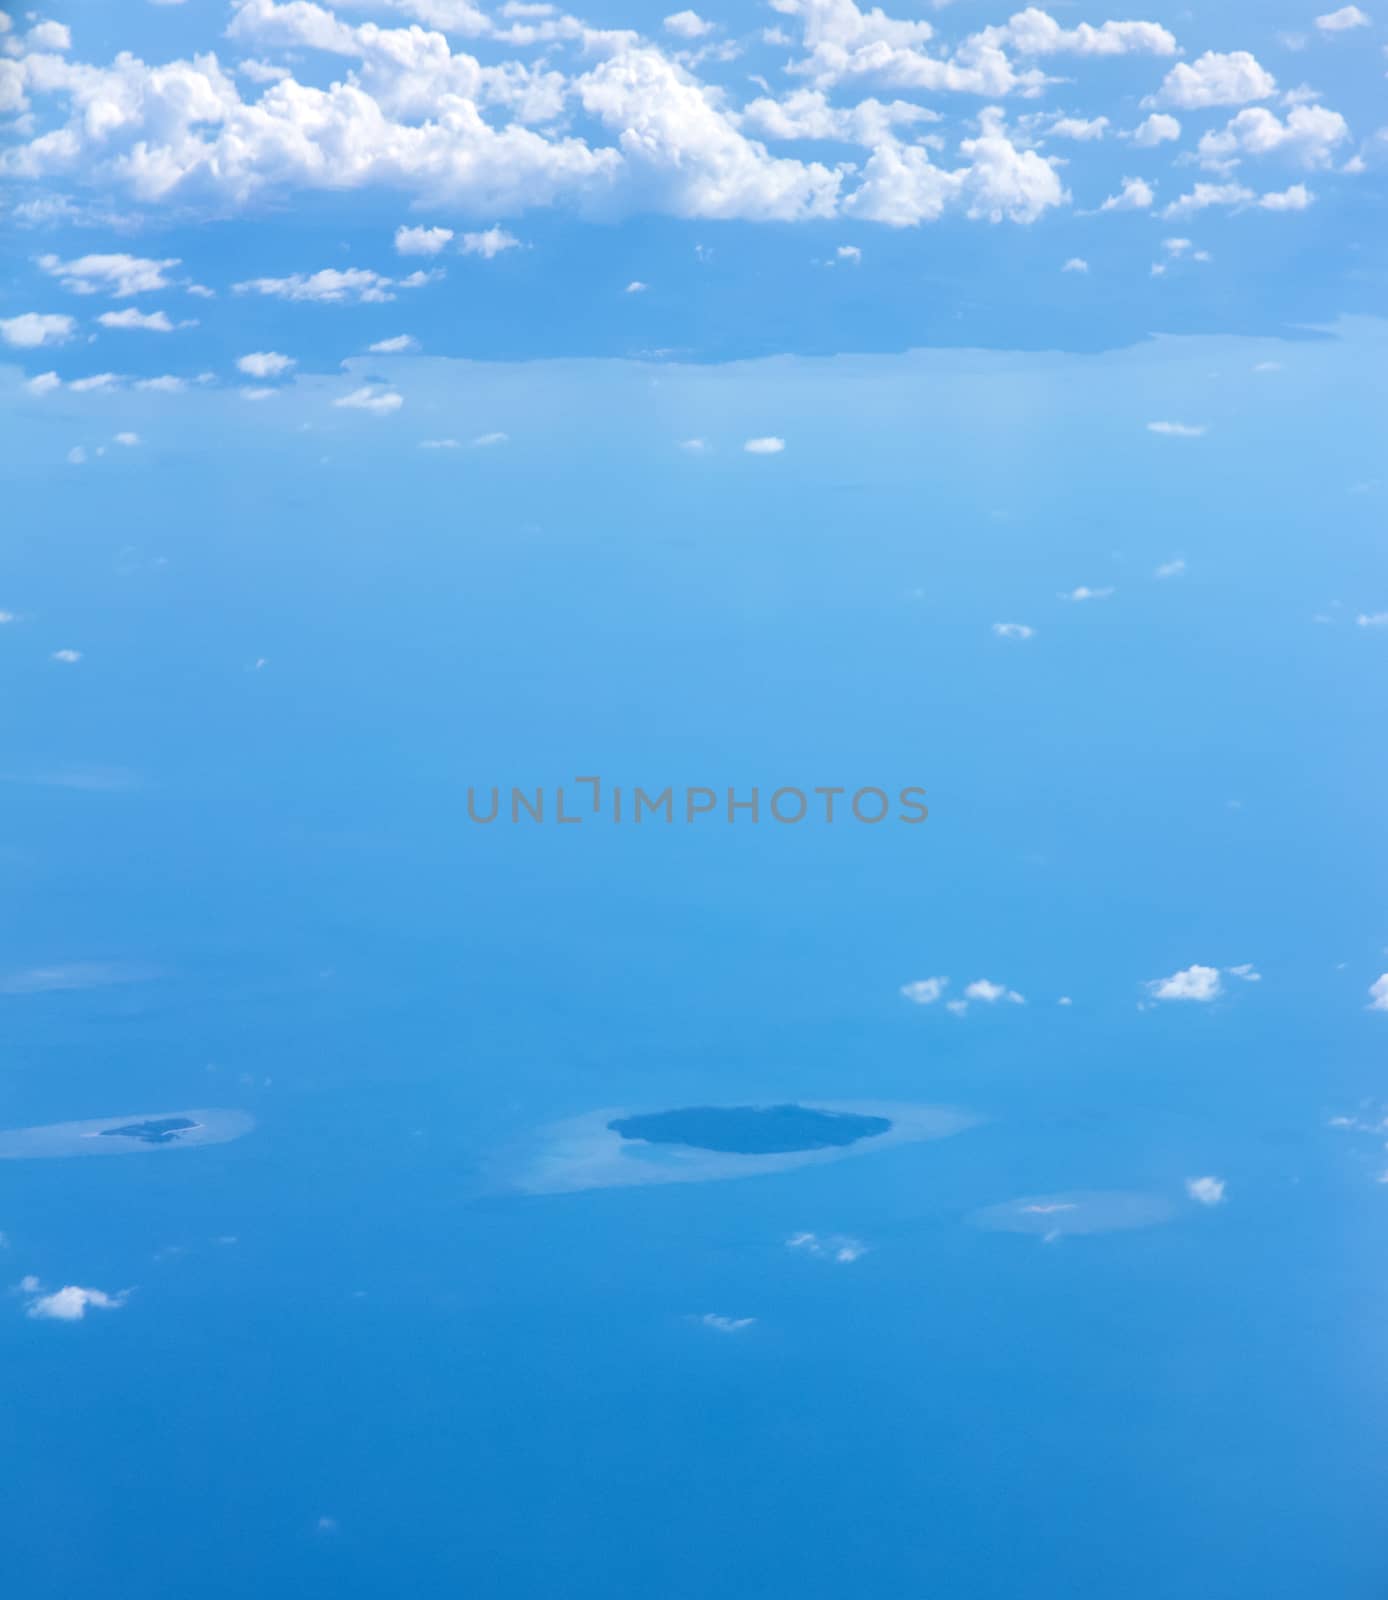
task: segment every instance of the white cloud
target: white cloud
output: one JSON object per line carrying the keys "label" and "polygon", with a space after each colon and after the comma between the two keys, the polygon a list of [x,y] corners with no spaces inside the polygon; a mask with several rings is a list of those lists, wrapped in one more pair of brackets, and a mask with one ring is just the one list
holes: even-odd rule
{"label": "white cloud", "polygon": [[492,448],[509,443],[509,436],[504,432],[494,431],[475,436],[470,443],[473,448]]}
{"label": "white cloud", "polygon": [[394,290],[398,287],[414,287],[424,280],[415,275],[396,281],[368,269],[351,268],[343,270],[327,268],[311,274],[295,274],[282,278],[260,278],[233,284],[235,293],[251,293],[288,300],[333,304],[389,302],[395,298]]}
{"label": "white cloud", "polygon": [[433,256],[439,254],[454,237],[453,230],[443,227],[402,226],[396,228],[393,245],[398,254],[408,256]]}
{"label": "white cloud", "polygon": [[1062,116],[1045,128],[1044,137],[1063,138],[1078,142],[1089,142],[1101,139],[1110,125],[1107,117],[1101,116],[1090,119]]}
{"label": "white cloud", "polygon": [[1071,257],[1061,267],[1062,272],[1069,273],[1086,274],[1090,271],[1089,264],[1085,259],[1077,257]]}
{"label": "white cloud", "polygon": [[[69,648],[63,648],[51,652],[51,659],[62,664],[78,664],[82,659],[82,652]],[[68,453],[68,461],[73,464],[82,464],[86,459],[85,451],[80,447],[76,447]]]}
{"label": "white cloud", "polygon": [[743,108],[738,124],[745,130],[773,140],[819,139],[854,143],[870,149],[895,139],[897,127],[941,122],[941,112],[901,99],[884,102],[871,97],[854,105],[838,107],[831,105],[825,93],[817,89],[797,89],[780,99],[758,98]]}
{"label": "white cloud", "polygon": [[687,9],[664,17],[663,25],[665,30],[680,38],[692,41],[703,37],[714,31],[714,24],[705,20],[692,10]]}
{"label": "white cloud", "polygon": [[50,393],[62,387],[61,380],[55,372],[49,371],[36,375],[26,381],[26,388],[31,392],[38,395]]}
{"label": "white cloud", "polygon": [[1145,103],[1191,109],[1243,104],[1268,98],[1276,91],[1276,79],[1262,67],[1251,53],[1244,51],[1225,53],[1206,51],[1192,63],[1179,63],[1169,71],[1156,95]]}
{"label": "white cloud", "polygon": [[626,286],[624,291],[627,295],[645,293],[649,287],[645,282],[638,280],[632,280]]}
{"label": "white cloud", "polygon": [[75,320],[69,315],[28,312],[6,319],[0,319],[0,338],[13,347],[27,349],[63,343],[73,336],[76,326]]}
{"label": "white cloud", "polygon": [[379,354],[393,354],[413,351],[419,348],[418,341],[411,335],[403,334],[376,341],[368,346],[369,352]]}
{"label": "white cloud", "polygon": [[1026,56],[1061,54],[1108,57],[1131,54],[1174,55],[1178,53],[1177,40],[1168,30],[1156,23],[1141,21],[1107,21],[1097,27],[1084,22],[1073,28],[1064,28],[1044,11],[1032,6],[1016,14],[1004,26],[986,28],[981,36]]}
{"label": "white cloud", "polygon": [[522,241],[497,225],[483,231],[464,233],[461,245],[463,253],[479,255],[488,261],[508,250],[518,248]]}
{"label": "white cloud", "polygon": [[66,262],[53,254],[40,255],[37,264],[45,273],[58,279],[62,287],[76,293],[89,294],[105,293],[120,298],[168,289],[174,285],[166,274],[181,264],[178,258],[157,260],[116,253],[112,254],[90,254]]}
{"label": "white cloud", "polygon": [[1130,135],[1132,143],[1139,148],[1154,148],[1165,142],[1175,142],[1180,138],[1181,124],[1175,117],[1161,113],[1152,113]]}
{"label": "white cloud", "polygon": [[124,447],[136,447],[141,443],[140,436],[134,432],[125,431],[117,433],[114,437],[114,442]]}
{"label": "white cloud", "polygon": [[149,392],[174,393],[183,391],[188,383],[183,377],[166,374],[144,379],[136,380],[134,387],[138,390]]}
{"label": "white cloud", "polygon": [[827,1259],[842,1265],[851,1264],[867,1253],[868,1247],[858,1239],[842,1235],[831,1235],[823,1238],[812,1232],[803,1232],[791,1236],[786,1242],[787,1248],[799,1250],[818,1259]]}
{"label": "white cloud", "polygon": [[418,448],[430,450],[455,450],[461,447],[459,441],[451,438],[440,438],[438,439],[426,439],[419,441]]}
{"label": "white cloud", "polygon": [[707,448],[706,441],[700,438],[690,438],[680,442],[679,448],[689,453],[703,453]]}
{"label": "white cloud", "polygon": [[932,977],[907,983],[901,987],[900,994],[913,1003],[919,1005],[932,1005],[940,999],[949,982],[948,977]]}
{"label": "white cloud", "polygon": [[1184,575],[1186,568],[1186,561],[1180,557],[1161,564],[1154,571],[1154,576],[1158,579],[1166,579]]}
{"label": "white cloud", "polygon": [[[145,314],[132,306],[119,311],[103,313],[96,318],[100,325],[111,330],[144,331],[163,333],[175,332],[175,325],[162,309]],[[193,326],[197,324],[185,322],[177,326]]]}
{"label": "white cloud", "polygon": [[1228,974],[1246,982],[1260,982],[1262,975],[1254,969],[1251,963],[1243,963],[1225,969]]}
{"label": "white cloud", "polygon": [[1188,1179],[1185,1186],[1190,1198],[1203,1206],[1214,1207],[1222,1203],[1225,1197],[1226,1184],[1224,1180],[1211,1176]]}
{"label": "white cloud", "polygon": [[702,1325],[720,1333],[730,1334],[740,1332],[754,1325],[757,1319],[753,1317],[733,1318],[718,1313],[706,1313],[699,1319]]}
{"label": "white cloud", "polygon": [[978,979],[965,986],[963,993],[966,1000],[976,1001],[990,1005],[1002,1001],[1014,1004],[1025,1004],[1024,997],[1016,991],[986,979]]}
{"label": "white cloud", "polygon": [[1349,138],[1349,126],[1341,115],[1320,105],[1299,105],[1292,108],[1284,121],[1264,107],[1248,107],[1237,113],[1222,130],[1206,132],[1199,141],[1198,155],[1202,165],[1218,171],[1231,171],[1244,156],[1280,155],[1311,171],[1332,167],[1337,148]]}
{"label": "white cloud", "polygon": [[278,391],[271,387],[257,386],[243,386],[239,392],[242,398],[251,402],[261,402],[275,397]]}
{"label": "white cloud", "polygon": [[1384,973],[1371,984],[1368,991],[1370,997],[1368,1009],[1376,1011],[1388,1012],[1388,973]]}
{"label": "white cloud", "polygon": [[757,455],[770,455],[782,453],[785,448],[785,441],[781,438],[774,436],[753,437],[745,441],[743,448],[746,453]]}
{"label": "white cloud", "polygon": [[1355,617],[1356,625],[1362,627],[1383,627],[1388,626],[1388,612],[1381,612],[1377,613],[1360,613]]}
{"label": "white cloud", "polygon": [[278,352],[267,351],[263,352],[251,352],[236,359],[236,366],[239,371],[247,376],[263,380],[281,376],[289,372],[296,364],[296,360]]}
{"label": "white cloud", "polygon": [[1183,438],[1195,438],[1204,436],[1207,431],[1206,426],[1167,421],[1154,421],[1146,424],[1147,430],[1158,435]]}
{"label": "white cloud", "polygon": [[1074,602],[1081,602],[1110,597],[1115,591],[1112,586],[1094,588],[1082,585],[1059,597]]}
{"label": "white cloud", "polygon": [[1218,968],[1196,964],[1167,978],[1150,981],[1146,987],[1153,998],[1160,1001],[1182,1001],[1211,1002],[1223,993]]}
{"label": "white cloud", "polygon": [[379,390],[364,386],[333,401],[335,407],[363,410],[376,415],[386,415],[399,410],[404,404],[403,396],[395,392]]}
{"label": "white cloud", "polygon": [[860,247],[853,245],[841,245],[836,248],[836,260],[849,262],[854,265],[860,265],[863,258],[863,253]]}
{"label": "white cloud", "polygon": [[123,380],[119,375],[109,372],[104,372],[86,376],[71,381],[68,386],[72,393],[100,392],[119,387]]}
{"label": "white cloud", "polygon": [[1259,208],[1275,212],[1297,212],[1305,210],[1314,202],[1314,196],[1304,185],[1296,184],[1281,192],[1264,194],[1258,199],[1257,204]]}
{"label": "white cloud", "polygon": [[97,1289],[69,1285],[47,1294],[37,1293],[37,1285],[33,1279],[25,1279],[23,1287],[34,1296],[25,1307],[25,1314],[30,1318],[42,1320],[78,1321],[84,1318],[88,1309],[93,1307],[104,1310],[117,1309],[125,1303],[126,1293],[112,1295]]}
{"label": "white cloud", "polygon": [[1237,183],[1217,184],[1198,182],[1190,192],[1180,197],[1165,208],[1161,217],[1170,220],[1180,219],[1212,207],[1244,207],[1254,202],[1257,198],[1253,191]]}
{"label": "white cloud", "polygon": [[996,636],[1009,639],[1024,640],[1033,638],[1035,630],[1031,626],[1018,623],[1009,622],[1005,623],[994,623],[991,630]]}
{"label": "white cloud", "polygon": [[1316,16],[1315,26],[1324,33],[1336,33],[1370,25],[1371,18],[1357,6],[1350,4],[1329,13]]}
{"label": "white cloud", "polygon": [[[85,464],[87,459],[86,449],[79,445],[70,448],[66,456],[67,464],[78,466]],[[55,651],[53,659],[65,659],[64,653]]]}
{"label": "white cloud", "polygon": [[1138,177],[1124,177],[1121,181],[1120,191],[1104,200],[1099,208],[1101,212],[1144,209],[1150,208],[1154,200],[1153,188],[1144,180]]}

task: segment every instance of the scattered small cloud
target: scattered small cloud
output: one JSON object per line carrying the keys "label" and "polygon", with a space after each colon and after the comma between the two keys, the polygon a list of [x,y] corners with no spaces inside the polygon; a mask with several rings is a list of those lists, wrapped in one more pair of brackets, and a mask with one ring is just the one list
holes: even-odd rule
{"label": "scattered small cloud", "polygon": [[14,348],[31,349],[64,343],[72,337],[76,328],[75,319],[70,315],[28,312],[9,318],[0,319],[0,339]]}
{"label": "scattered small cloud", "polygon": [[488,261],[506,251],[520,247],[522,241],[497,225],[486,230],[466,233],[462,236],[461,249],[464,254],[477,255]]}
{"label": "scattered small cloud", "polygon": [[1077,257],[1071,257],[1062,266],[1061,271],[1065,273],[1088,274],[1090,269],[1087,260]]}
{"label": "scattered small cloud", "polygon": [[1154,570],[1153,576],[1160,580],[1183,576],[1186,571],[1186,561],[1182,558],[1176,558],[1160,564]]}
{"label": "scattered small cloud", "polygon": [[1146,986],[1148,992],[1156,1001],[1188,1001],[1206,1003],[1213,1001],[1223,993],[1219,968],[1195,964],[1166,978],[1149,981]]}
{"label": "scattered small cloud", "polygon": [[37,257],[37,264],[42,271],[54,278],[68,291],[84,295],[109,294],[116,298],[124,298],[143,293],[163,291],[175,286],[167,273],[181,264],[178,258],[159,260],[137,257],[124,253],[91,254],[65,262],[53,253]]}
{"label": "scattered small cloud", "polygon": [[629,295],[647,292],[648,286],[645,282],[638,280],[632,280],[626,286],[624,292]]}
{"label": "scattered small cloud", "polygon": [[1014,622],[998,623],[992,624],[992,631],[997,637],[1016,640],[1027,640],[1034,636],[1035,630],[1031,626]]}
{"label": "scattered small cloud", "polygon": [[128,1290],[112,1295],[98,1289],[69,1285],[49,1293],[43,1293],[36,1280],[28,1277],[21,1282],[21,1292],[30,1296],[24,1311],[27,1317],[39,1320],[82,1321],[89,1308],[108,1310],[117,1309],[124,1305],[128,1296]]}
{"label": "scattered small cloud", "polygon": [[1092,587],[1081,585],[1066,593],[1060,594],[1060,598],[1073,602],[1081,602],[1109,598],[1116,592],[1112,586],[1100,587]]}
{"label": "scattered small cloud", "polygon": [[368,346],[369,353],[390,354],[405,353],[417,350],[419,346],[418,340],[412,335],[402,334],[374,342]]}
{"label": "scattered small cloud", "polygon": [[471,444],[472,448],[492,448],[510,443],[509,436],[504,432],[494,431],[479,435],[472,439]]}
{"label": "scattered small cloud", "polygon": [[665,30],[680,38],[691,41],[703,38],[714,31],[714,24],[704,19],[692,10],[686,9],[665,17],[663,24]]}
{"label": "scattered small cloud", "polygon": [[56,372],[49,371],[37,375],[27,380],[26,387],[32,394],[43,395],[56,391],[62,387],[61,381]]}
{"label": "scattered small cloud", "polygon": [[946,977],[931,977],[910,982],[902,986],[899,991],[902,996],[916,1005],[930,1005],[936,1003],[941,997],[950,980]]}
{"label": "scattered small cloud", "polygon": [[851,1264],[867,1253],[868,1247],[862,1241],[843,1235],[833,1235],[822,1237],[812,1232],[801,1232],[790,1237],[786,1242],[787,1248],[801,1251],[815,1258],[830,1260],[838,1264]]}
{"label": "scattered small cloud", "polygon": [[403,396],[393,391],[375,389],[369,386],[363,386],[333,401],[334,407],[361,410],[376,415],[386,415],[399,410],[404,404]]}
{"label": "scattered small cloud", "polygon": [[757,455],[772,455],[782,453],[786,447],[785,440],[776,436],[766,436],[746,439],[743,448],[746,453]]}
{"label": "scattered small cloud", "polygon": [[704,453],[707,448],[706,442],[700,438],[690,438],[680,442],[679,448],[689,453]]}
{"label": "scattered small cloud", "polygon": [[757,1319],[753,1317],[732,1318],[718,1313],[706,1313],[699,1318],[701,1325],[723,1334],[732,1334],[744,1331],[755,1324]]}
{"label": "scattered small cloud", "polygon": [[102,313],[96,319],[99,324],[109,330],[171,333],[177,329],[197,326],[196,318],[175,324],[162,309],[144,313],[132,306],[121,310]]}
{"label": "scattered small cloud", "polygon": [[1262,981],[1262,975],[1255,969],[1251,963],[1245,963],[1238,965],[1232,966],[1225,969],[1227,974],[1245,982],[1255,983]]}
{"label": "scattered small cloud", "polygon": [[235,363],[238,370],[247,376],[259,379],[276,378],[288,373],[296,364],[296,360],[281,353],[270,351],[249,353],[238,358]]}
{"label": "scattered small cloud", "polygon": [[394,246],[397,253],[403,256],[435,256],[442,252],[454,237],[454,231],[445,227],[400,226],[395,231]]}
{"label": "scattered small cloud", "polygon": [[1225,1180],[1211,1176],[1204,1176],[1186,1180],[1185,1188],[1190,1198],[1199,1204],[1208,1207],[1218,1206],[1224,1201],[1226,1188]]}
{"label": "scattered small cloud", "polygon": [[1371,21],[1370,17],[1356,5],[1350,4],[1329,13],[1320,15],[1315,18],[1315,25],[1320,32],[1333,34],[1369,26]]}
{"label": "scattered small cloud", "polygon": [[141,442],[140,435],[131,431],[122,431],[114,435],[114,442],[124,447],[137,447]]}
{"label": "scattered small cloud", "polygon": [[460,441],[450,438],[438,438],[436,439],[424,439],[419,441],[418,448],[429,450],[455,450],[460,448]]}
{"label": "scattered small cloud", "polygon": [[1024,997],[1016,991],[986,979],[979,979],[968,984],[963,991],[965,999],[991,1005],[1000,1002],[1015,1004],[1025,1004]]}
{"label": "scattered small cloud", "polygon": [[1147,431],[1161,436],[1185,438],[1195,438],[1204,436],[1207,431],[1206,426],[1169,421],[1154,421],[1146,423]]}
{"label": "scattered small cloud", "polygon": [[1371,984],[1368,991],[1370,997],[1368,1005],[1368,1009],[1381,1012],[1388,1012],[1388,973],[1384,973]]}
{"label": "scattered small cloud", "polygon": [[861,264],[863,257],[863,253],[860,247],[855,245],[839,245],[835,252],[837,260],[850,263],[856,266]]}
{"label": "scattered small cloud", "polygon": [[1100,212],[1109,212],[1148,209],[1153,205],[1155,196],[1150,184],[1138,177],[1122,177],[1120,191],[1104,199],[1099,208]]}
{"label": "scattered small cloud", "polygon": [[1355,621],[1357,626],[1367,628],[1374,628],[1388,626],[1388,611],[1373,613],[1361,613],[1356,616]]}

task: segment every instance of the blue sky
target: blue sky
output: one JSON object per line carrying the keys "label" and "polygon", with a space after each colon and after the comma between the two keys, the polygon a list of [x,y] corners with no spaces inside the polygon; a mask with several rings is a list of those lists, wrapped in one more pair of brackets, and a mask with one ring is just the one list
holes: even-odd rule
{"label": "blue sky", "polygon": [[[1384,535],[1384,22],[1374,7],[993,11],[971,1],[890,13],[796,3],[707,15],[410,1],[186,3],[15,10],[0,59],[0,457],[8,516],[0,543],[0,1024],[0,1331],[6,1576],[25,1595],[386,1595],[1103,1597],[1381,1595],[1388,985],[1381,712],[1388,606]],[[582,773],[617,788],[924,787],[928,823],[475,825],[468,788],[573,788]],[[709,1160],[682,1183],[635,1182],[603,1130],[611,1112],[793,1103],[896,1108],[893,1137],[852,1160]],[[101,1125],[191,1113],[218,1137],[86,1161]]]}

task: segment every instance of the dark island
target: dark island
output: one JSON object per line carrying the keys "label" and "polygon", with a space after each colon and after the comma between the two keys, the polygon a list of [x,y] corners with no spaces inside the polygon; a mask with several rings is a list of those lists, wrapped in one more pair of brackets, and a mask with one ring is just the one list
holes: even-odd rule
{"label": "dark island", "polygon": [[632,1115],[615,1119],[606,1125],[625,1139],[665,1145],[677,1145],[715,1152],[757,1155],[790,1153],[842,1147],[887,1133],[893,1124],[886,1117],[824,1110],[791,1104],[767,1107],[698,1107]]}
{"label": "dark island", "polygon": [[119,1136],[151,1144],[164,1144],[173,1142],[183,1133],[199,1125],[187,1117],[169,1117],[103,1129],[100,1133],[101,1137]]}

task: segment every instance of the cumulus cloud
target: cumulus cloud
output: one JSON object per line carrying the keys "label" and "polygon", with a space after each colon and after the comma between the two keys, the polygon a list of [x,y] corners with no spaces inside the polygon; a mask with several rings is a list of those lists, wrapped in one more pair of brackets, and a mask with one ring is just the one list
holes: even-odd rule
{"label": "cumulus cloud", "polygon": [[505,432],[493,431],[476,436],[471,441],[471,447],[476,448],[493,448],[509,443],[509,437]]}
{"label": "cumulus cloud", "polygon": [[965,999],[991,1005],[1003,1001],[1014,1004],[1025,1004],[1024,997],[1018,992],[998,983],[985,979],[980,979],[972,982],[966,986],[963,992]]}
{"label": "cumulus cloud", "polygon": [[1178,972],[1167,978],[1152,980],[1145,986],[1153,999],[1160,1001],[1189,1001],[1205,1003],[1215,1000],[1223,993],[1219,969],[1196,964]]}
{"label": "cumulus cloud", "polygon": [[1166,579],[1184,575],[1186,568],[1186,561],[1180,557],[1161,564],[1154,570],[1153,576],[1158,579]]}
{"label": "cumulus cloud", "polygon": [[236,359],[236,366],[239,371],[247,376],[259,379],[279,377],[289,372],[296,364],[295,359],[278,352],[266,351],[264,352],[251,352]]}
{"label": "cumulus cloud", "polygon": [[942,996],[950,980],[946,977],[931,977],[910,982],[902,986],[900,990],[901,995],[913,1003],[919,1005],[928,1005],[936,1003]]}
{"label": "cumulus cloud", "polygon": [[409,256],[434,256],[440,253],[454,237],[454,231],[445,227],[400,226],[395,230],[394,247],[398,254]]}
{"label": "cumulus cloud", "polygon": [[108,329],[116,330],[170,333],[177,327],[195,326],[196,322],[186,322],[175,325],[162,309],[145,314],[132,306],[122,310],[103,313],[96,319],[100,325]]}
{"label": "cumulus cloud", "polygon": [[26,381],[26,387],[32,394],[41,395],[50,393],[61,388],[63,384],[57,373],[52,370],[36,375]]}
{"label": "cumulus cloud", "polygon": [[1113,587],[1090,587],[1081,585],[1059,597],[1074,602],[1082,602],[1110,597],[1115,591]]}
{"label": "cumulus cloud", "polygon": [[1154,200],[1153,189],[1144,179],[1136,177],[1123,177],[1119,192],[1106,198],[1099,207],[1101,212],[1133,210],[1150,208]]}
{"label": "cumulus cloud", "polygon": [[691,41],[704,37],[714,31],[714,24],[704,19],[692,10],[687,9],[664,17],[663,25],[665,30],[684,40]]}
{"label": "cumulus cloud", "polygon": [[699,1320],[703,1326],[720,1333],[729,1334],[741,1332],[754,1325],[757,1319],[753,1317],[732,1318],[719,1313],[706,1313]]}
{"label": "cumulus cloud", "polygon": [[404,404],[403,396],[393,391],[376,389],[369,386],[363,386],[333,401],[334,407],[361,410],[376,415],[386,415],[399,410]]}
{"label": "cumulus cloud", "polygon": [[1185,438],[1196,438],[1204,436],[1207,431],[1206,426],[1169,421],[1154,421],[1146,424],[1147,430],[1152,433],[1163,436]]}
{"label": "cumulus cloud", "polygon": [[520,239],[498,226],[482,231],[464,233],[461,244],[463,253],[478,255],[488,261],[505,251],[520,247]]}
{"label": "cumulus cloud", "polygon": [[368,347],[369,353],[384,354],[405,353],[419,349],[418,341],[412,335],[402,334],[371,343]]}
{"label": "cumulus cloud", "polygon": [[1166,105],[1181,109],[1200,109],[1212,107],[1239,105],[1268,98],[1276,91],[1276,79],[1262,67],[1251,53],[1244,51],[1225,53],[1206,51],[1192,63],[1179,62],[1168,72],[1156,94],[1146,104]]}
{"label": "cumulus cloud", "polygon": [[1371,984],[1368,991],[1370,997],[1367,1009],[1383,1012],[1388,1012],[1388,973],[1384,973]]}
{"label": "cumulus cloud", "polygon": [[1329,13],[1316,16],[1315,26],[1324,33],[1334,34],[1370,25],[1371,18],[1357,6],[1350,4]]}
{"label": "cumulus cloud", "polygon": [[63,343],[72,337],[76,328],[75,320],[68,315],[29,312],[5,319],[0,319],[0,338],[15,348],[33,348]]}
{"label": "cumulus cloud", "polygon": [[1089,264],[1084,258],[1071,257],[1062,266],[1061,271],[1065,273],[1086,274],[1090,271]]}
{"label": "cumulus cloud", "polygon": [[81,294],[107,293],[116,298],[124,298],[143,293],[161,291],[173,286],[167,272],[181,264],[178,258],[157,260],[117,253],[113,254],[91,254],[66,261],[51,253],[39,257],[37,263],[41,270],[58,280],[64,289]]}
{"label": "cumulus cloud", "polygon": [[746,453],[757,455],[772,455],[782,453],[785,448],[785,440],[775,436],[751,437],[745,442],[743,448]]}
{"label": "cumulus cloud", "polygon": [[1224,1180],[1211,1176],[1204,1176],[1186,1180],[1186,1191],[1190,1198],[1203,1206],[1212,1207],[1220,1205],[1225,1197],[1226,1184]]}
{"label": "cumulus cloud", "polygon": [[1276,154],[1312,171],[1332,167],[1336,151],[1349,137],[1349,128],[1343,116],[1318,104],[1295,105],[1284,120],[1264,107],[1248,107],[1238,113],[1222,130],[1206,132],[1198,143],[1198,157],[1202,165],[1220,172],[1234,169],[1245,155],[1257,157]]}
{"label": "cumulus cloud", "polygon": [[426,275],[411,275],[405,279],[395,280],[368,269],[351,268],[347,269],[325,269],[309,274],[294,274],[281,278],[264,277],[235,283],[232,290],[239,294],[254,294],[288,300],[327,304],[382,303],[394,300],[396,288],[418,286],[429,279]]}
{"label": "cumulus cloud", "polygon": [[1129,135],[1133,144],[1140,148],[1154,148],[1166,142],[1176,142],[1181,136],[1181,123],[1170,114],[1152,113]]}
{"label": "cumulus cloud", "polygon": [[1035,631],[1031,626],[1013,622],[997,622],[992,625],[992,631],[997,637],[1016,640],[1025,640],[1033,637]]}
{"label": "cumulus cloud", "polygon": [[20,1288],[31,1296],[25,1308],[25,1315],[36,1320],[82,1321],[89,1308],[108,1310],[118,1309],[125,1304],[128,1292],[109,1294],[99,1289],[68,1285],[50,1293],[42,1293],[34,1279],[25,1279]]}

